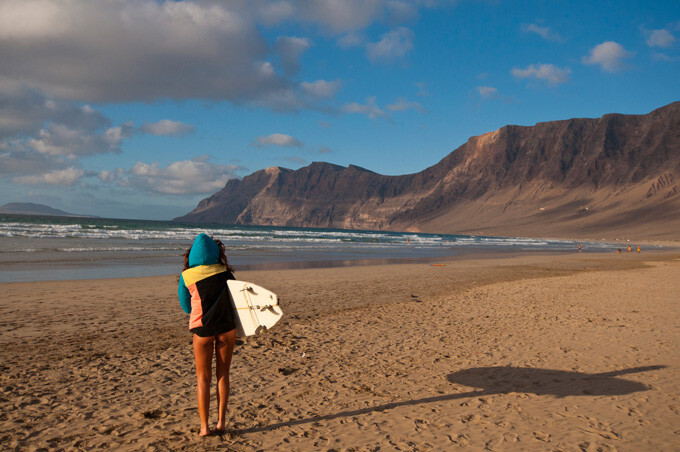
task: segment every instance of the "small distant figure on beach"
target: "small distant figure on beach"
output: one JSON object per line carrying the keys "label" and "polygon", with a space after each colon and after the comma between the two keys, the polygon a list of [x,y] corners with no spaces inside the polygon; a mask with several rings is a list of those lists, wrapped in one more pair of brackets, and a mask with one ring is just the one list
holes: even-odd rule
{"label": "small distant figure on beach", "polygon": [[629,244],[627,247],[627,252],[631,253],[629,252],[631,252],[631,247]]}
{"label": "small distant figure on beach", "polygon": [[578,245],[578,253],[580,254],[582,249],[582,245],[580,242]]}
{"label": "small distant figure on beach", "polygon": [[618,249],[617,252],[619,254],[621,254],[621,249]]}
{"label": "small distant figure on beach", "polygon": [[410,244],[410,238],[407,238],[407,245]]}
{"label": "small distant figure on beach", "polygon": [[639,244],[637,247],[637,253],[640,254],[641,249]]}
{"label": "small distant figure on beach", "polygon": [[[236,325],[227,287],[226,280],[234,280],[233,269],[228,262],[223,243],[204,234],[199,234],[184,255],[184,268],[178,279],[178,294],[181,307],[189,316],[189,327],[193,335],[193,343],[197,380],[197,394],[200,423],[199,435],[204,436],[214,433],[221,434],[226,428],[226,415],[230,390],[229,379],[230,366],[236,339]],[[218,418],[215,431],[210,431],[209,424],[210,392],[213,354],[216,360],[215,370],[217,382]]]}

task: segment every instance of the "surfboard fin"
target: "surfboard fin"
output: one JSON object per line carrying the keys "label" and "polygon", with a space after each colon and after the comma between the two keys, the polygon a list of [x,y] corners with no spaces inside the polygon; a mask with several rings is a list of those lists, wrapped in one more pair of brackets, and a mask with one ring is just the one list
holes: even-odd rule
{"label": "surfboard fin", "polygon": [[258,335],[267,331],[267,327],[262,325],[261,325],[257,327],[255,331],[255,334]]}

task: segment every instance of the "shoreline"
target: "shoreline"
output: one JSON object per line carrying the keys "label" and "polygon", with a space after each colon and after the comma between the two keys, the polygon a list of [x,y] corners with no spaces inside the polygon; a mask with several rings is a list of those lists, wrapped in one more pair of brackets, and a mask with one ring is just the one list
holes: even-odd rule
{"label": "shoreline", "polygon": [[[181,265],[183,254],[198,232],[205,231],[223,238],[231,263],[237,267],[249,270],[336,267],[402,262],[422,262],[430,259],[465,258],[468,254],[477,255],[547,252],[568,253],[582,244],[584,252],[605,252],[639,242],[574,239],[516,236],[474,236],[407,232],[249,226],[225,226],[180,227],[175,223],[134,220],[96,219],[87,222],[47,221],[28,217],[25,221],[4,223],[0,228],[0,282],[113,278],[174,274]],[[645,241],[640,243],[645,251],[662,247],[677,249],[676,243]]]}
{"label": "shoreline", "polygon": [[677,444],[680,400],[680,357],[676,326],[680,320],[677,296],[680,286],[680,252],[644,252],[640,255],[593,254],[535,255],[457,259],[442,266],[414,263],[312,269],[239,271],[236,276],[262,285],[279,294],[285,317],[268,333],[240,341],[233,360],[229,431],[224,435],[199,439],[191,337],[176,295],[176,275],[135,278],[0,284],[4,296],[0,301],[0,437],[9,448],[120,449],[226,449],[230,450],[424,448],[444,450],[465,445],[476,449],[507,450],[584,449],[667,450]]}
{"label": "shoreline", "polygon": [[[174,258],[141,257],[89,262],[73,260],[18,263],[11,263],[0,265],[0,284],[19,282],[63,281],[119,279],[166,276],[181,272],[181,256]],[[566,256],[578,253],[574,250],[526,250],[506,249],[467,248],[454,250],[449,254],[408,257],[374,257],[321,259],[315,258],[283,260],[264,261],[246,264],[232,264],[241,271],[291,270],[356,267],[382,265],[407,264],[420,264],[436,262],[451,262],[480,259],[510,258],[524,256]],[[667,244],[651,245],[654,248],[643,248],[642,254],[649,255],[660,253],[672,253],[678,251],[679,247],[671,247]],[[614,250],[606,252],[600,250],[592,251],[584,249],[582,255],[604,255],[616,254]],[[622,256],[627,254],[626,249],[621,247]],[[635,248],[630,254],[637,254]],[[109,276],[102,277],[103,273]]]}

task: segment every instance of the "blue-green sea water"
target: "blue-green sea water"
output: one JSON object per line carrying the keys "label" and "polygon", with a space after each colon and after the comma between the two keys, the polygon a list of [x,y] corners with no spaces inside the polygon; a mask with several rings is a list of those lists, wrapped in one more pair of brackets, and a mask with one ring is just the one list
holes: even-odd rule
{"label": "blue-green sea water", "polygon": [[[183,265],[182,256],[197,234],[204,232],[225,242],[230,263],[238,269],[296,268],[353,265],[391,261],[432,261],[473,253],[533,251],[574,252],[579,245],[575,241],[397,232],[227,225],[201,225],[173,222],[73,217],[0,215],[0,282],[104,278],[177,274]],[[599,242],[582,242],[584,251],[610,251],[621,245]]]}

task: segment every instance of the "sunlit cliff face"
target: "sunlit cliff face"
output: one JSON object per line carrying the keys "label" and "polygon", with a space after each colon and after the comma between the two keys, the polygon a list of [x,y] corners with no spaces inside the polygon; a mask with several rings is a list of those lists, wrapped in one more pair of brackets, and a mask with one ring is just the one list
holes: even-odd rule
{"label": "sunlit cliff face", "polygon": [[266,174],[272,176],[279,174],[281,172],[281,168],[277,166],[272,166],[274,167],[269,167],[265,169]]}
{"label": "sunlit cliff face", "polygon": [[491,132],[486,133],[479,136],[473,137],[470,138],[469,142],[474,144],[475,147],[479,149],[483,147],[488,146],[496,141],[501,133],[501,129]]}
{"label": "sunlit cliff face", "polygon": [[[419,173],[401,176],[389,176],[318,162],[296,171],[273,167],[228,183],[226,188],[214,195],[208,209],[202,205],[184,218],[190,221],[214,221],[295,226],[410,229],[417,228],[431,232],[466,230],[488,230],[495,223],[497,232],[506,233],[508,223],[532,225],[532,233],[548,234],[550,227],[570,231],[575,225],[593,231],[620,224],[644,226],[648,218],[669,218],[665,231],[680,225],[680,155],[676,151],[680,142],[680,106],[680,101],[644,116],[618,115],[614,118],[564,120],[541,123],[534,126],[508,126],[470,139],[437,164]],[[583,206],[590,206],[585,217]]]}

